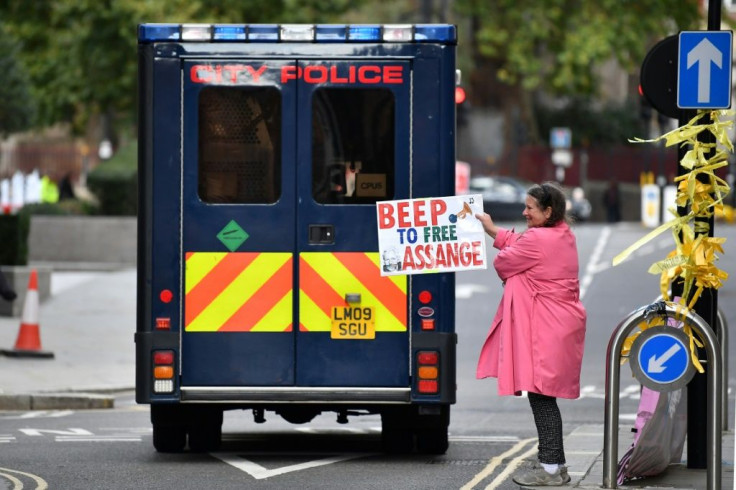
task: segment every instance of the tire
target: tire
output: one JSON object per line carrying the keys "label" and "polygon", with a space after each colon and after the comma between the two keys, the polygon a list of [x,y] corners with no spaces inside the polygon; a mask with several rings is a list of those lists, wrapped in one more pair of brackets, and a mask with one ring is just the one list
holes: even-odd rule
{"label": "tire", "polygon": [[165,453],[175,453],[182,452],[186,443],[186,430],[185,426],[166,426],[154,423],[153,426],[153,443],[154,447],[158,452]]}
{"label": "tire", "polygon": [[177,405],[151,405],[151,409],[150,416],[153,428],[153,443],[154,447],[158,452],[167,453],[177,453],[183,451],[186,444],[187,430],[184,415],[182,408]]}
{"label": "tire", "polygon": [[382,432],[381,439],[383,451],[390,454],[408,454],[414,451],[414,433],[411,427],[411,416],[408,410],[389,409],[381,413],[382,423]]}
{"label": "tire", "polygon": [[216,450],[221,446],[222,426],[223,415],[221,410],[210,410],[197,413],[190,419],[189,434],[189,447],[192,452],[211,452]]}
{"label": "tire", "polygon": [[385,453],[394,454],[408,454],[413,452],[414,441],[413,438],[413,432],[408,429],[402,429],[394,428],[390,429],[384,428],[382,431],[381,443],[382,441],[382,449]]}
{"label": "tire", "polygon": [[447,427],[443,428],[419,430],[416,435],[417,439],[417,450],[419,453],[430,454],[445,454],[449,446]]}

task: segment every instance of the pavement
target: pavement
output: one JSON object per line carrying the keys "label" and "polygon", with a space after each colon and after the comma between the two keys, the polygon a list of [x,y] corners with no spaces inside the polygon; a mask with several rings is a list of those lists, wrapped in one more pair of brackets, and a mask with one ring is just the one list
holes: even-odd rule
{"label": "pavement", "polygon": [[[136,272],[134,268],[115,270],[70,270],[67,266],[64,270],[54,270],[51,279],[51,297],[39,305],[38,322],[40,341],[39,353],[54,355],[50,358],[0,356],[0,410],[38,410],[57,409],[112,408],[114,404],[114,393],[133,390],[135,383],[135,310]],[[0,349],[13,351],[20,332],[21,317],[0,317]],[[19,291],[18,301],[24,302],[25,291]]]}
{"label": "pavement", "polygon": [[[80,267],[56,266],[51,279],[51,297],[39,305],[40,352],[53,354],[53,358],[17,357],[0,355],[0,410],[28,411],[34,410],[89,409],[113,408],[116,393],[133,391],[135,381],[135,307],[136,273],[134,268],[86,270]],[[603,425],[580,425],[565,438],[565,445],[572,488],[599,489],[603,487]],[[646,489],[707,489],[707,469],[688,469],[686,461],[671,465],[660,475],[628,483],[617,488]],[[734,489],[734,421],[729,421],[730,429],[722,432],[721,489]],[[16,317],[0,317],[0,350],[13,350],[20,328],[21,319]],[[630,446],[633,436],[630,430],[633,422],[620,422],[618,460]]]}

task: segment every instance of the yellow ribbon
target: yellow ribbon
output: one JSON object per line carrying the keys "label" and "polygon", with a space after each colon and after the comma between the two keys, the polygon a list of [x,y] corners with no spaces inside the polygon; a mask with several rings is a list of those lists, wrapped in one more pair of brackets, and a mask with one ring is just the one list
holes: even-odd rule
{"label": "yellow ribbon", "polygon": [[[691,147],[681,159],[680,165],[689,172],[674,178],[677,185],[676,205],[680,207],[689,207],[689,212],[684,216],[679,216],[676,209],[668,209],[674,218],[658,227],[614,257],[613,266],[620,264],[637,249],[665,231],[671,229],[676,246],[664,260],[653,263],[647,272],[660,275],[660,288],[663,298],[669,302],[669,285],[679,277],[683,280],[683,294],[679,301],[678,312],[684,317],[693,308],[705,288],[718,289],[728,277],[727,273],[715,266],[719,254],[723,254],[723,244],[726,238],[708,237],[708,219],[716,213],[723,213],[723,200],[731,190],[727,182],[715,175],[716,170],[728,165],[728,155],[735,150],[727,132],[734,124],[732,120],[721,120],[722,117],[733,116],[736,112],[729,110],[701,111],[686,124],[654,139],[645,140],[637,138],[628,141],[635,143],[655,142],[664,140],[666,146],[678,145]],[[697,357],[695,347],[704,345],[693,335],[692,329],[686,323],[683,329],[689,337],[692,362],[701,374],[703,369]],[[715,136],[716,143],[698,142],[698,135],[707,130]],[[622,351],[628,353],[638,333],[626,339]],[[654,325],[639,326],[643,330]]]}

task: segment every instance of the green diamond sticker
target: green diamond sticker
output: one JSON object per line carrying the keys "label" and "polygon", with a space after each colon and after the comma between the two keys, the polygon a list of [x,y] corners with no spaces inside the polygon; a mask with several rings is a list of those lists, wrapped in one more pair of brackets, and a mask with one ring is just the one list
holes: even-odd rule
{"label": "green diamond sticker", "polygon": [[248,239],[249,235],[232,219],[217,235],[217,237],[232,253],[236,250]]}

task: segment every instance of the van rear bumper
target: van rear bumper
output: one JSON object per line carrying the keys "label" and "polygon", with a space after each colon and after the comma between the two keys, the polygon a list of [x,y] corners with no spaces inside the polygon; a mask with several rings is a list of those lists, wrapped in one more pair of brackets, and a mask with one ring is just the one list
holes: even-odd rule
{"label": "van rear bumper", "polygon": [[344,387],[207,387],[195,386],[189,387],[181,386],[181,402],[235,403],[257,404],[264,403],[313,403],[364,404],[411,403],[411,392],[409,388],[366,388]]}

